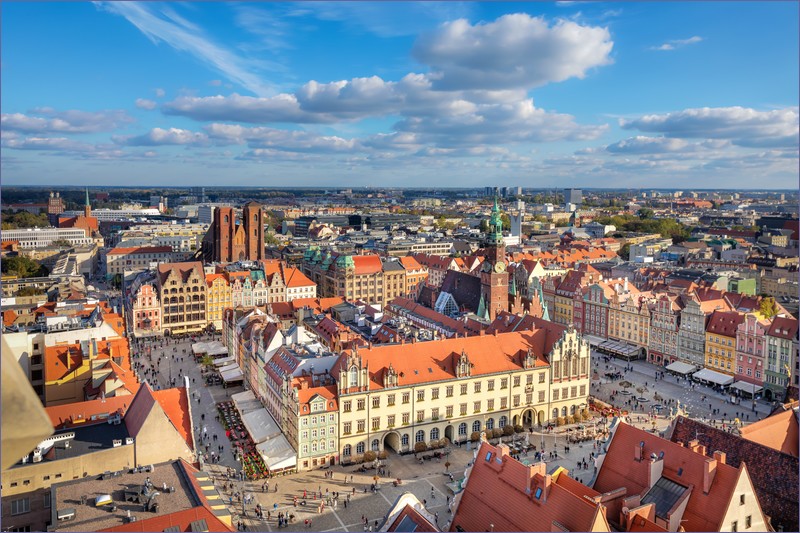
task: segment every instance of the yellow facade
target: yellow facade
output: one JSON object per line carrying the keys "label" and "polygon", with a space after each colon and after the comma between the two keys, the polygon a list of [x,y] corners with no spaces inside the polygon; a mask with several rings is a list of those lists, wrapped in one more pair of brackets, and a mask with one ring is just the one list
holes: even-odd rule
{"label": "yellow facade", "polygon": [[224,276],[220,275],[208,283],[208,305],[207,310],[208,322],[213,324],[220,331],[222,327],[223,313],[224,309],[232,307],[232,293],[230,285]]}
{"label": "yellow facade", "polygon": [[713,370],[730,375],[734,375],[734,360],[736,353],[736,345],[735,338],[728,337],[714,333],[706,332],[705,337],[705,366]]}

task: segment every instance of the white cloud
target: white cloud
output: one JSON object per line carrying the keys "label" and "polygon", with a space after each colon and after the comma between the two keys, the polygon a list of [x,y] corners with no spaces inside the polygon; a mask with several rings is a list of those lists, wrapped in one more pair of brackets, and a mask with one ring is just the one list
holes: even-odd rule
{"label": "white cloud", "polygon": [[160,88],[156,88],[154,91],[156,95],[158,98],[162,98],[164,97],[166,93],[165,93],[164,89]]}
{"label": "white cloud", "polygon": [[667,137],[686,138],[725,139],[739,146],[762,147],[784,147],[797,146],[800,123],[797,108],[791,108],[762,111],[737,106],[733,107],[688,109],[681,111],[657,115],[647,115],[631,120],[620,119],[620,124],[623,129],[633,129],[645,132],[662,134]]}
{"label": "white cloud", "polygon": [[138,98],[135,102],[136,107],[140,109],[148,110],[152,110],[157,107],[157,103],[153,100]]}
{"label": "white cloud", "polygon": [[671,51],[684,46],[701,42],[704,38],[697,36],[693,36],[686,39],[681,39],[671,40],[664,43],[660,45],[651,47],[651,50],[664,51]]}
{"label": "white cloud", "polygon": [[722,140],[708,140],[700,142],[691,143],[679,138],[637,136],[610,144],[603,149],[614,155],[625,154],[654,154],[677,153],[691,153],[712,150],[718,150],[729,147],[732,144],[728,141]]}
{"label": "white cloud", "polygon": [[[181,18],[170,7],[158,10],[157,6],[134,2],[104,2],[98,4],[102,9],[125,18],[154,43],[164,42],[177,50],[189,53],[209,66],[256,94],[265,95],[273,91],[251,68],[252,63],[245,60],[232,51],[215,43],[203,33],[201,29]],[[269,65],[267,61],[262,61],[261,65]]]}
{"label": "white cloud", "polygon": [[421,37],[414,45],[414,55],[419,61],[431,66],[430,76],[436,89],[492,89],[531,88],[576,77],[583,79],[590,68],[611,64],[613,42],[606,28],[579,25],[573,21],[559,20],[551,26],[544,18],[520,13],[505,15],[492,22],[472,25],[465,19],[445,23],[435,31]]}
{"label": "white cloud", "polygon": [[113,137],[114,142],[121,145],[132,146],[151,146],[174,145],[191,145],[200,146],[208,144],[208,137],[204,134],[177,128],[161,129],[163,128],[153,128],[148,133],[137,136],[117,136]]}
{"label": "white cloud", "polygon": [[31,109],[27,114],[20,113],[0,114],[0,128],[26,133],[48,133],[52,132],[65,133],[91,133],[107,131],[111,131],[135,120],[122,110],[108,110],[95,112],[77,111],[79,110],[58,111],[48,107]]}

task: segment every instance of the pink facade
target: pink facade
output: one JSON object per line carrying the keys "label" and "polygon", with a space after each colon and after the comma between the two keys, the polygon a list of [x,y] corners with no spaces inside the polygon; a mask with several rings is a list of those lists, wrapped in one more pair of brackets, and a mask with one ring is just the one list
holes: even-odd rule
{"label": "pink facade", "polygon": [[152,285],[145,285],[141,286],[137,294],[133,307],[133,316],[136,330],[143,331],[159,331],[161,326],[161,310],[158,299],[158,294]]}
{"label": "pink facade", "polygon": [[593,284],[588,287],[588,292],[584,295],[583,308],[583,333],[596,336],[603,338],[607,338],[608,330],[608,300],[605,295],[603,288],[597,284]]}
{"label": "pink facade", "polygon": [[735,379],[763,387],[766,349],[766,334],[770,323],[763,323],[753,314],[747,314],[744,321],[738,326],[736,340]]}

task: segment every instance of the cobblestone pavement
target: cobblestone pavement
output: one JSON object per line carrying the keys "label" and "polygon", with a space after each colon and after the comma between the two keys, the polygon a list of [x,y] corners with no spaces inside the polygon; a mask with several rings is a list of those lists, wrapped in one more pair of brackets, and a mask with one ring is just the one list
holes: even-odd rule
{"label": "cobblestone pavement", "polygon": [[[159,339],[134,345],[134,362],[138,362],[140,378],[158,390],[169,386],[173,377],[178,386],[185,375],[189,380],[190,402],[198,447],[203,453],[208,443],[208,455],[223,446],[218,464],[205,463],[204,469],[212,475],[223,496],[228,499],[235,523],[241,520],[248,531],[272,531],[277,529],[277,512],[287,512],[295,517],[288,530],[304,530],[306,519],[312,520],[309,529],[315,531],[365,531],[363,516],[374,529],[376,520],[379,524],[396,499],[407,490],[413,493],[434,513],[438,513],[440,528],[448,528],[448,503],[454,495],[447,485],[450,479],[445,470],[445,461],[451,462],[449,470],[456,480],[462,477],[475,452],[473,445],[451,446],[449,458],[419,464],[413,455],[399,456],[393,453],[385,463],[390,476],[380,477],[376,493],[369,490],[376,472],[358,473],[355,467],[338,466],[276,477],[270,480],[268,493],[263,491],[263,481],[246,482],[229,480],[226,475],[227,467],[239,471],[241,464],[234,457],[222,424],[216,421],[218,403],[241,391],[242,387],[206,386],[199,363],[194,362],[191,352],[192,339]],[[764,402],[756,402],[754,412],[750,401],[737,405],[726,403],[726,396],[698,384],[691,388],[691,383],[671,376],[655,381],[656,366],[642,361],[627,362],[611,358],[606,362],[601,354],[593,353],[593,365],[596,375],[592,382],[591,394],[608,403],[612,390],[620,390],[619,380],[612,381],[603,377],[606,372],[623,372],[623,379],[633,383],[631,391],[644,386],[645,392],[634,394],[649,399],[636,410],[621,403],[629,398],[618,394],[616,405],[631,411],[632,423],[644,429],[653,429],[649,406],[671,399],[685,405],[690,416],[720,425],[742,414],[745,424],[764,417],[771,407]],[[569,470],[571,476],[584,483],[590,482],[594,474],[590,454],[597,452],[592,441],[567,446],[567,427],[548,431],[536,428],[514,437],[517,441],[526,441],[547,452],[545,456],[549,472],[561,466]],[[657,416],[655,429],[662,432],[669,423],[669,416]],[[320,502],[325,499],[326,489],[329,496],[339,492],[339,498],[320,510]],[[253,495],[252,502],[244,506],[235,493]],[[265,519],[255,518],[255,505],[260,503],[265,512]],[[525,462],[534,462],[534,451],[518,457]],[[322,491],[323,499],[314,499],[311,493]],[[587,425],[597,424],[602,420],[595,416]],[[590,467],[585,470],[577,466],[585,460]],[[401,486],[394,487],[392,481],[397,478],[402,480]],[[709,405],[721,413],[712,417]],[[199,340],[219,339],[204,334]],[[657,403],[654,397],[656,391],[663,399]],[[326,472],[333,472],[333,479],[324,477]],[[156,368],[154,373],[145,373],[148,368]],[[557,457],[550,457],[550,451],[557,451]],[[308,495],[303,506],[303,490]],[[669,414],[668,407],[661,412]]]}

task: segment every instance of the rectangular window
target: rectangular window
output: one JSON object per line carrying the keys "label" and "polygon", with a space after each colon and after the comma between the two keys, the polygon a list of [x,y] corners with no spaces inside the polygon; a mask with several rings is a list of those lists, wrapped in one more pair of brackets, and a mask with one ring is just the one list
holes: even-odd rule
{"label": "rectangular window", "polygon": [[467,412],[467,403],[464,403],[460,404],[460,416],[466,416]]}
{"label": "rectangular window", "polygon": [[417,393],[417,401],[424,401],[425,397],[425,391],[423,390],[418,390]]}
{"label": "rectangular window", "polygon": [[476,382],[472,385],[474,385],[474,393],[476,393],[476,394],[481,392],[481,382]]}
{"label": "rectangular window", "polygon": [[11,515],[17,515],[22,514],[30,512],[30,502],[29,498],[20,498],[22,499],[12,500],[11,505]]}
{"label": "rectangular window", "polygon": [[431,418],[434,420],[438,420],[439,416],[439,408],[432,408],[431,413]]}
{"label": "rectangular window", "polygon": [[513,407],[519,407],[520,403],[520,395],[514,395],[513,398]]}
{"label": "rectangular window", "polygon": [[408,392],[404,392],[402,396],[402,403],[404,404],[408,404],[410,401],[410,393]]}
{"label": "rectangular window", "polygon": [[494,399],[490,399],[488,400],[487,401],[487,410],[489,411],[493,411],[494,409]]}
{"label": "rectangular window", "polygon": [[507,389],[508,387],[508,378],[502,378],[501,381],[501,389]]}
{"label": "rectangular window", "polygon": [[402,421],[403,425],[408,425],[410,422],[410,413],[403,413],[402,416]]}
{"label": "rectangular window", "polygon": [[[346,436],[347,435],[351,434],[352,428],[352,423],[350,422],[345,422],[343,425],[343,432]],[[304,437],[305,439],[305,434]]]}
{"label": "rectangular window", "polygon": [[514,376],[513,381],[513,386],[516,387],[520,386],[520,376]]}
{"label": "rectangular window", "polygon": [[446,409],[446,416],[447,418],[451,418],[453,415],[453,406],[447,406]]}
{"label": "rectangular window", "polygon": [[52,492],[48,491],[44,493],[44,507],[48,509],[51,508],[51,493]]}
{"label": "rectangular window", "polygon": [[737,521],[733,521],[731,524],[731,528],[730,531],[735,533],[736,532],[738,531],[738,523]]}
{"label": "rectangular window", "polygon": [[479,401],[475,401],[474,404],[474,413],[479,413],[481,409],[481,402]]}
{"label": "rectangular window", "polygon": [[394,427],[395,423],[395,415],[389,415],[387,418],[387,425],[390,427]]}
{"label": "rectangular window", "polygon": [[747,517],[746,515],[745,521],[746,529],[748,529],[751,527],[752,523],[752,517],[753,516],[749,515]]}
{"label": "rectangular window", "polygon": [[379,430],[380,426],[380,417],[373,417],[372,420],[372,430],[375,431]]}
{"label": "rectangular window", "polygon": [[360,399],[358,400],[357,401],[357,410],[359,410],[360,411],[365,409],[365,399]]}
{"label": "rectangular window", "polygon": [[575,398],[577,395],[577,386],[573,386],[571,387],[570,396],[571,398]]}
{"label": "rectangular window", "polygon": [[466,384],[461,384],[460,389],[461,396],[462,395],[466,395],[467,393],[467,389],[468,385],[465,383]]}
{"label": "rectangular window", "polygon": [[741,495],[740,496],[740,505],[744,505],[745,503],[745,495],[743,494]]}
{"label": "rectangular window", "polygon": [[357,421],[357,431],[360,433],[365,431],[365,419],[362,419]]}
{"label": "rectangular window", "polygon": [[503,409],[507,409],[508,405],[507,404],[507,397],[502,397],[501,400],[500,408]]}
{"label": "rectangular window", "polygon": [[452,386],[447,386],[446,389],[446,397],[448,397],[448,398],[453,396],[453,391],[454,387]]}
{"label": "rectangular window", "polygon": [[387,405],[390,406],[394,406],[395,404],[395,394],[389,394],[387,397]]}
{"label": "rectangular window", "polygon": [[584,396],[586,393],[586,385],[580,385],[580,396]]}
{"label": "rectangular window", "polygon": [[543,383],[545,383],[545,373],[539,373],[538,376],[539,379],[538,380],[540,384]]}
{"label": "rectangular window", "polygon": [[539,391],[538,396],[538,403],[543,403],[545,400],[545,391]]}
{"label": "rectangular window", "polygon": [[559,399],[559,389],[553,389],[552,392],[552,400],[554,401],[558,401]]}
{"label": "rectangular window", "polygon": [[424,410],[418,410],[416,415],[416,419],[418,423],[423,422],[424,418]]}
{"label": "rectangular window", "polygon": [[527,374],[526,377],[526,383],[527,385],[531,385],[533,382],[533,374]]}
{"label": "rectangular window", "polygon": [[343,402],[343,412],[351,412],[352,402],[353,401],[348,400]]}
{"label": "rectangular window", "polygon": [[380,406],[380,397],[378,396],[376,396],[372,398],[372,407],[375,408],[379,408]]}
{"label": "rectangular window", "polygon": [[533,393],[531,392],[527,393],[526,394],[526,403],[528,404],[532,404],[533,402]]}

